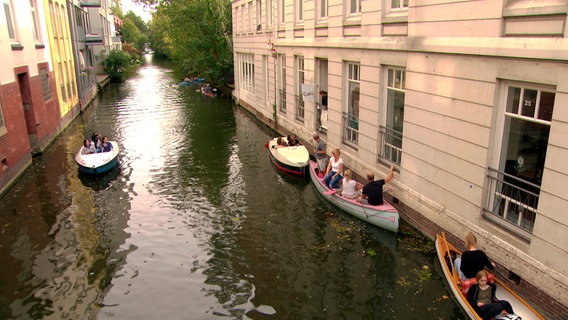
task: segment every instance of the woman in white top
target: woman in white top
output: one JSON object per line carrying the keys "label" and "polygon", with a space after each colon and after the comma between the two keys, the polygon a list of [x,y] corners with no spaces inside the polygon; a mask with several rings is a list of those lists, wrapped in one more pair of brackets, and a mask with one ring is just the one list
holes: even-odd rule
{"label": "woman in white top", "polygon": [[358,190],[362,189],[362,184],[359,183],[352,179],[352,172],[350,169],[346,169],[344,173],[344,176],[342,184],[343,185],[342,194],[343,197],[351,199],[354,199],[358,197]]}
{"label": "woman in white top", "polygon": [[325,184],[330,188],[335,189],[341,188],[338,184],[342,178],[343,168],[343,160],[340,156],[340,149],[335,147],[332,151],[332,156],[328,164],[326,172],[326,177],[325,175],[324,179]]}

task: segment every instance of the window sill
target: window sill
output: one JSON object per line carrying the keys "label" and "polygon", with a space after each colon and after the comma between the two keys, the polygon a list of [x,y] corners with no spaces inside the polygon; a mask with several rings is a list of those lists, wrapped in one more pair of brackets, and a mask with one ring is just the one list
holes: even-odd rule
{"label": "window sill", "polygon": [[24,48],[24,46],[19,43],[11,43],[11,46],[12,50],[23,50]]}
{"label": "window sill", "polygon": [[42,43],[36,43],[35,46],[36,49],[44,49],[45,47],[46,46]]}

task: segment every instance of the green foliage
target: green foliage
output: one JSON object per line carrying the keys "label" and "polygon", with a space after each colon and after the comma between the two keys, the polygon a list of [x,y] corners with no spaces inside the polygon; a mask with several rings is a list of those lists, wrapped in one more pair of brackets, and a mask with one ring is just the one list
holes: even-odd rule
{"label": "green foliage", "polygon": [[233,62],[231,29],[232,25],[231,18],[231,4],[229,0],[177,0],[159,3],[157,10],[153,17],[153,22],[150,26],[153,36],[151,40],[151,47],[156,51],[169,56],[186,74],[202,76],[215,86],[222,88],[226,83],[227,76],[233,72]]}
{"label": "green foliage", "polygon": [[132,59],[131,55],[121,50],[113,49],[109,53],[103,52],[97,57],[102,63],[105,73],[109,75],[111,81],[116,82],[121,82],[125,80],[130,74],[136,65],[138,63]]}

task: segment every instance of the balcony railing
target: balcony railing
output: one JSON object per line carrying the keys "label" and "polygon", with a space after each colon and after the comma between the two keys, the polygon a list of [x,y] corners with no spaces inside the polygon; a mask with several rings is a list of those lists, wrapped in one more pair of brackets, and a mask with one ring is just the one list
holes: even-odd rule
{"label": "balcony railing", "polygon": [[101,7],[101,0],[82,0],[80,1],[81,7]]}
{"label": "balcony railing", "polygon": [[537,185],[515,176],[489,168],[488,178],[488,194],[484,209],[487,212],[492,216],[515,226],[528,233],[532,233],[536,217],[540,191],[540,186]]}
{"label": "balcony railing", "polygon": [[279,90],[279,107],[280,111],[285,113],[286,111],[286,91],[284,90]]}
{"label": "balcony railing", "polygon": [[349,113],[343,113],[343,141],[348,144],[356,145],[358,144],[358,140],[359,130],[358,132],[359,124],[359,117]]}
{"label": "balcony railing", "polygon": [[401,161],[402,153],[402,132],[397,131],[392,129],[381,126],[380,128],[379,151],[377,162],[381,162],[381,160],[386,160],[388,162],[400,165]]}
{"label": "balcony railing", "polygon": [[296,114],[295,113],[296,119],[303,122],[304,120],[305,113],[304,102],[302,96],[298,95],[295,95]]}

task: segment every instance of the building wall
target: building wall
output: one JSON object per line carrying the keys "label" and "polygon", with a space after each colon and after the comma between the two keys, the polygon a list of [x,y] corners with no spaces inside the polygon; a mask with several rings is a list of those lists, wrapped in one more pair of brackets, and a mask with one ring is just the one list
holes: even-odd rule
{"label": "building wall", "polygon": [[[565,109],[568,53],[564,30],[568,1],[455,1],[415,0],[406,8],[390,8],[391,1],[361,1],[361,13],[349,14],[349,1],[329,0],[328,17],[320,18],[320,1],[304,0],[302,4],[303,19],[299,20],[299,1],[244,1],[232,1],[235,69],[235,100],[281,131],[294,132],[303,140],[310,141],[311,133],[317,129],[318,101],[304,103],[304,118],[297,118],[298,77],[297,56],[304,59],[304,83],[314,85],[314,94],[322,84],[327,87],[329,104],[327,130],[321,131],[329,147],[341,147],[346,165],[359,174],[371,169],[381,177],[386,173],[390,160],[382,157],[381,128],[386,122],[388,69],[399,69],[405,72],[402,154],[390,192],[408,212],[402,215],[432,237],[435,231],[446,230],[458,239],[471,230],[477,235],[481,245],[496,262],[504,275],[519,275],[516,286],[533,299],[552,318],[562,319],[567,317],[568,269],[568,218],[562,209],[568,205],[568,194],[561,186],[568,182],[568,171],[562,162],[568,150],[566,141],[568,115]],[[554,108],[551,120],[543,122],[549,129],[546,157],[542,169],[536,217],[531,230],[509,225],[504,219],[497,219],[487,203],[492,198],[491,177],[503,164],[506,100],[509,88],[518,86],[554,93]],[[345,139],[346,115],[349,111],[347,83],[349,62],[359,65],[360,103],[357,141],[353,143]],[[280,110],[281,56],[286,60],[286,111]],[[319,84],[318,60],[327,60],[327,83]],[[254,65],[254,81],[250,81],[249,59]]]}
{"label": "building wall", "polygon": [[[29,1],[10,1],[9,5],[13,35],[9,32],[7,16],[4,5],[0,9],[0,77],[0,106],[4,124],[0,126],[0,192],[13,183],[31,162],[31,153],[41,153],[49,144],[58,132],[60,115],[57,103],[57,97],[50,57],[45,19],[42,14],[44,10],[42,1],[35,1],[35,6],[33,11]],[[49,93],[44,96],[44,86]]]}
{"label": "building wall", "polygon": [[46,17],[47,29],[47,35],[49,39],[49,45],[51,49],[51,56],[56,84],[56,89],[62,122],[64,127],[76,116],[79,106],[79,98],[77,88],[77,80],[75,74],[75,66],[70,26],[68,17],[67,0],[44,0],[44,13]]}

